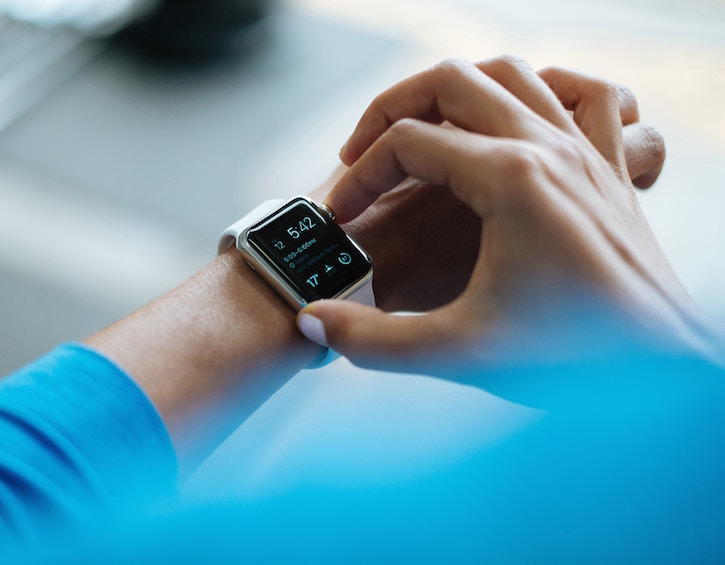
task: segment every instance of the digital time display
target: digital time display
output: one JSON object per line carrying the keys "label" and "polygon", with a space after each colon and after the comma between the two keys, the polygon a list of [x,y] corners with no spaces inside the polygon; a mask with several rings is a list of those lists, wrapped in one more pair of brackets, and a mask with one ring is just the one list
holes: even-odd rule
{"label": "digital time display", "polygon": [[334,298],[367,274],[372,266],[370,259],[360,250],[337,224],[326,218],[307,200],[300,198],[294,200],[270,217],[248,230],[247,241],[286,282],[307,302],[323,298]]}

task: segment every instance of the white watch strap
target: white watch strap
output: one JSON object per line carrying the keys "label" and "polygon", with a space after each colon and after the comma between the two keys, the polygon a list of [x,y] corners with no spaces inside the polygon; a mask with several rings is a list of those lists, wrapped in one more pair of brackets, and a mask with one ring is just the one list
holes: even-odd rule
{"label": "white watch strap", "polygon": [[264,202],[233,224],[222,233],[218,246],[218,254],[222,253],[234,245],[236,245],[237,239],[243,231],[258,222],[278,208],[286,201],[283,199],[273,199]]}
{"label": "white watch strap", "polygon": [[372,282],[372,277],[367,283],[345,298],[345,299],[372,307],[376,306],[375,298],[373,293]]}

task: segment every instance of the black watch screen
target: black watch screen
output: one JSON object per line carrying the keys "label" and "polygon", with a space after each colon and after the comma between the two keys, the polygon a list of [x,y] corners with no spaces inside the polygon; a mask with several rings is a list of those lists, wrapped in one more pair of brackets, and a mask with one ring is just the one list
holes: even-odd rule
{"label": "black watch screen", "polygon": [[247,241],[279,276],[307,303],[323,298],[333,298],[367,275],[372,266],[371,260],[347,235],[339,226],[318,210],[316,206],[303,198],[293,200],[272,215],[248,230]]}

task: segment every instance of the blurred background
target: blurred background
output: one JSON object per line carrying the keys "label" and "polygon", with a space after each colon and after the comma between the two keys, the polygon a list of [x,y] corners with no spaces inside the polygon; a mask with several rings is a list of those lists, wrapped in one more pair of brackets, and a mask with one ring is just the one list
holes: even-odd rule
{"label": "blurred background", "polygon": [[659,182],[640,200],[674,267],[697,302],[719,320],[725,317],[725,0],[507,0],[279,0],[150,1],[138,0],[0,0],[0,251],[0,372],[6,373],[62,341],[82,338],[173,287],[213,257],[219,232],[263,199],[307,191],[325,179],[337,164],[337,152],[370,100],[380,91],[405,76],[453,55],[477,60],[508,51],[523,56],[535,67],[556,64],[575,67],[628,84],[639,98],[642,119],[658,126],[665,135],[669,157]]}

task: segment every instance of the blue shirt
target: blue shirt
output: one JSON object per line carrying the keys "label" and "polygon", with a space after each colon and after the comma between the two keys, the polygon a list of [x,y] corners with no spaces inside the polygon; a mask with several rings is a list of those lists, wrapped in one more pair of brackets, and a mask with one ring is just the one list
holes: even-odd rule
{"label": "blue shirt", "polygon": [[12,541],[28,546],[38,536],[46,537],[50,531],[59,533],[59,523],[73,530],[78,524],[95,520],[97,515],[126,513],[131,509],[149,506],[172,494],[176,487],[176,459],[167,431],[154,406],[134,382],[118,367],[101,355],[79,344],[64,345],[0,381],[0,541],[4,545]]}
{"label": "blue shirt", "polygon": [[[344,473],[333,481],[291,480],[300,470],[286,469],[287,481],[254,497],[238,498],[229,483],[219,491],[219,468],[197,486],[194,502],[176,500],[176,465],[173,449],[161,419],[147,397],[120,368],[82,345],[64,345],[0,382],[0,562],[24,562],[30,558],[59,563],[264,561],[353,562],[412,560],[419,562],[466,561],[520,562],[717,561],[725,557],[725,466],[722,370],[697,361],[642,356],[635,361],[548,368],[482,376],[499,393],[536,410],[541,415],[491,442],[416,472],[410,468],[396,480],[356,482],[342,461],[347,453],[379,455],[391,447],[346,442],[343,431],[335,447],[327,441],[307,454],[312,461]],[[227,477],[245,475],[235,453],[223,453]],[[374,420],[381,411],[367,415],[379,429],[391,424]],[[8,553],[13,542],[20,553]],[[427,441],[424,433],[415,448]]]}

